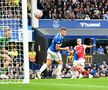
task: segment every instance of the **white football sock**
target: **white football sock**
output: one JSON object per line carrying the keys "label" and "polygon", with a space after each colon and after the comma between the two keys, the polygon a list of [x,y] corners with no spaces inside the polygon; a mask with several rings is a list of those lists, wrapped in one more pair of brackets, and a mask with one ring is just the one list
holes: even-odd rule
{"label": "white football sock", "polygon": [[75,75],[75,71],[73,69],[71,73],[72,77],[76,76]]}
{"label": "white football sock", "polygon": [[57,68],[57,76],[60,76],[62,68],[62,65],[59,64]]}
{"label": "white football sock", "polygon": [[39,71],[41,73],[47,68],[47,64],[43,64]]}

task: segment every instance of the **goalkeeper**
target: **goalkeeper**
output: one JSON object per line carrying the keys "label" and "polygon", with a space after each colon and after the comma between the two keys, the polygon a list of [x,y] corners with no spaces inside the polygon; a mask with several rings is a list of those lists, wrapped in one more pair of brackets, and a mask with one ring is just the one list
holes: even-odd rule
{"label": "goalkeeper", "polygon": [[11,30],[9,29],[5,29],[4,33],[5,31],[4,36],[0,37],[0,54],[2,69],[2,73],[0,74],[0,78],[4,78],[8,79],[10,78],[6,75],[9,73],[6,73],[8,69],[9,64],[11,63],[11,59],[8,54],[9,40],[10,42],[11,36]]}
{"label": "goalkeeper", "polygon": [[9,42],[11,38],[11,29],[5,29],[5,31],[4,36],[0,37],[0,57],[1,57],[3,61],[4,67],[8,66],[9,62],[10,64],[11,59],[8,55],[8,52]]}

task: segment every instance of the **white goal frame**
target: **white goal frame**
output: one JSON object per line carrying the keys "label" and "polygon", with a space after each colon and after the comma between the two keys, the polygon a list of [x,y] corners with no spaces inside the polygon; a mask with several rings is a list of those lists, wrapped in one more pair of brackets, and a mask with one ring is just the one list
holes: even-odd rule
{"label": "white goal frame", "polygon": [[28,49],[28,26],[27,13],[27,0],[22,0],[22,22],[23,20],[22,24],[23,28],[22,27],[23,31],[23,40],[24,52],[23,56],[24,54],[24,78],[23,83],[29,83],[30,82],[29,71],[29,62]]}

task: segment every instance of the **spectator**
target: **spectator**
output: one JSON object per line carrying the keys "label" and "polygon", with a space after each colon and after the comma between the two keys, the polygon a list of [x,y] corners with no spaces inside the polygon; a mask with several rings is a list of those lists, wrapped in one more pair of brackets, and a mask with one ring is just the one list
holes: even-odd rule
{"label": "spectator", "polygon": [[105,70],[104,65],[100,65],[98,69],[98,72],[101,77],[105,76]]}
{"label": "spectator", "polygon": [[90,20],[90,19],[89,15],[86,15],[85,18],[85,20]]}
{"label": "spectator", "polygon": [[103,15],[103,19],[108,20],[108,11],[105,12],[107,13]]}
{"label": "spectator", "polygon": [[55,77],[56,76],[57,68],[55,64],[54,67],[52,69],[52,76]]}
{"label": "spectator", "polygon": [[11,42],[10,45],[10,49],[8,53],[12,58],[16,58],[18,56],[18,52],[16,47],[15,42]]}
{"label": "spectator", "polygon": [[67,77],[71,74],[70,69],[70,67],[67,63],[62,70],[62,77]]}
{"label": "spectator", "polygon": [[30,46],[29,57],[29,61],[30,69],[33,70],[33,74],[35,69],[36,63],[35,64],[36,61],[36,52],[34,50],[34,45],[32,44],[31,48]]}
{"label": "spectator", "polygon": [[102,55],[106,54],[104,53],[104,49],[101,45],[97,50],[97,54]]}
{"label": "spectator", "polygon": [[34,51],[34,47],[31,47],[31,50],[29,52],[29,60],[32,62],[36,62],[36,52]]}
{"label": "spectator", "polygon": [[108,44],[105,48],[106,50],[106,54],[108,54]]}
{"label": "spectator", "polygon": [[106,61],[103,61],[102,64],[104,67],[104,68],[108,68],[108,64],[107,66]]}

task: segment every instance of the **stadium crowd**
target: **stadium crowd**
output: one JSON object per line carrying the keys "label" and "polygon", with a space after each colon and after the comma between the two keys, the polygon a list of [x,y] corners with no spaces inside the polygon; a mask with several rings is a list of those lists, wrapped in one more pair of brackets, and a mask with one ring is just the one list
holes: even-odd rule
{"label": "stadium crowd", "polygon": [[0,10],[0,18],[21,18],[22,16],[21,17],[22,11],[21,12],[22,7],[21,9],[22,4],[21,6],[21,0],[18,1],[18,2],[14,0],[0,0],[0,7],[1,5]]}
{"label": "stadium crowd", "polygon": [[[104,77],[108,77],[108,64],[104,61],[100,64],[95,64],[97,63],[91,64],[86,64],[85,70],[86,69],[88,72],[89,70],[89,73],[93,75],[94,78]],[[54,64],[48,68],[42,73],[42,77],[45,78],[52,78],[56,77],[57,67],[57,66],[58,65]],[[72,66],[68,64],[64,64],[63,67],[61,75],[63,78],[71,78],[72,76],[73,71],[73,67]],[[31,68],[30,71],[30,78],[36,78],[35,73],[38,71],[36,70],[33,71]],[[38,68],[42,66],[40,65],[37,66]],[[84,78],[88,77],[84,75],[83,75]]]}
{"label": "stadium crowd", "polygon": [[108,21],[108,0],[38,0],[38,8],[42,10],[43,10],[44,15],[43,16],[44,19],[84,19],[88,20],[93,19],[107,19]]}

